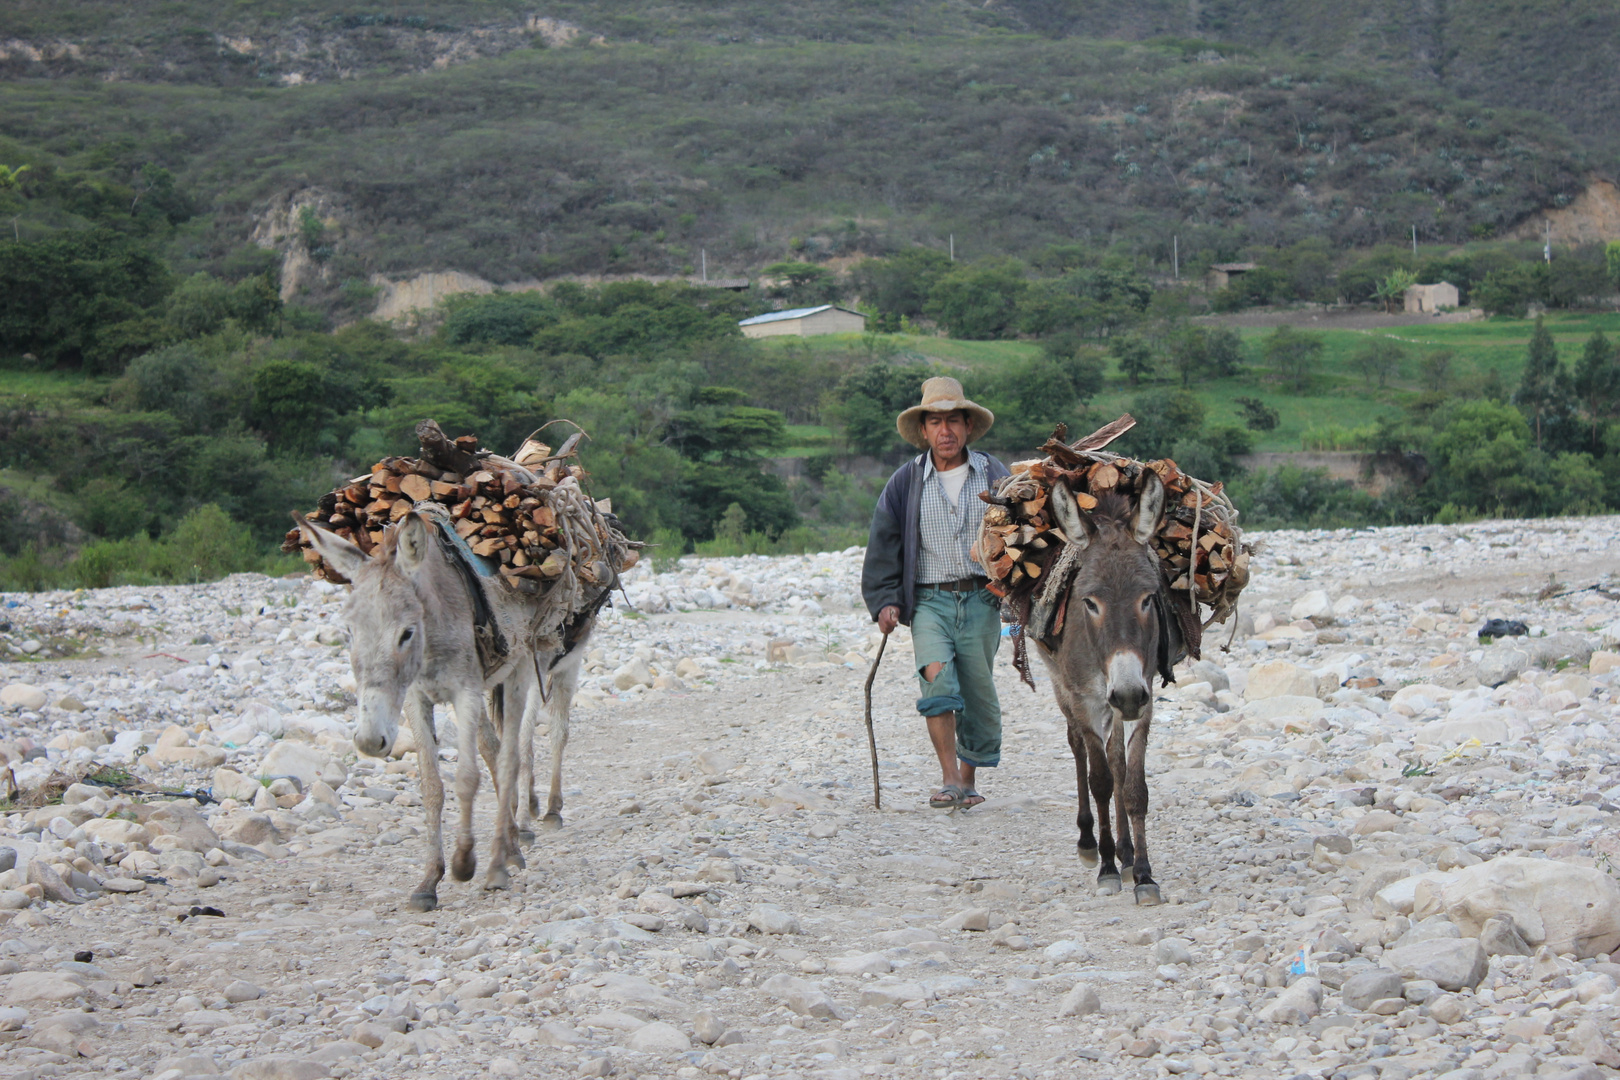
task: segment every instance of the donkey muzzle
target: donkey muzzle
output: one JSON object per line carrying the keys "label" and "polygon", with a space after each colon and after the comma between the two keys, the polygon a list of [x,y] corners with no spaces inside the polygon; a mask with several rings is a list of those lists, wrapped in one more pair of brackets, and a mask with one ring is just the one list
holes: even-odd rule
{"label": "donkey muzzle", "polygon": [[1147,681],[1141,655],[1123,649],[1111,657],[1108,669],[1108,703],[1125,721],[1138,720],[1151,703],[1151,690]]}

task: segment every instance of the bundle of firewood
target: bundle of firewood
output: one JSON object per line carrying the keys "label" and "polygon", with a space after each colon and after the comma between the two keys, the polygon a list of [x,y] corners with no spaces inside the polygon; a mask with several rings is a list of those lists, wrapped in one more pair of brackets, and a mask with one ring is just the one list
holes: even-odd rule
{"label": "bundle of firewood", "polygon": [[1236,606],[1238,595],[1248,582],[1250,549],[1242,542],[1236,512],[1219,483],[1209,484],[1184,474],[1171,459],[1142,462],[1105,451],[1104,447],[1136,423],[1127,415],[1084,439],[1069,445],[1063,424],[1041,448],[1046,458],[1015,463],[996,491],[981,496],[989,503],[974,554],[991,578],[989,589],[999,597],[1017,597],[1046,592],[1040,581],[1055,567],[1068,541],[1049,503],[1054,484],[1065,485],[1081,512],[1096,508],[1100,498],[1115,492],[1134,503],[1147,470],[1156,474],[1165,487],[1165,517],[1151,544],[1159,557],[1170,592],[1188,598],[1192,613],[1200,603],[1212,609],[1208,622],[1224,622]]}
{"label": "bundle of firewood", "polygon": [[[639,543],[626,539],[607,500],[592,501],[581,486],[587,475],[575,459],[581,435],[576,432],[556,451],[530,437],[512,460],[479,448],[476,435],[448,439],[433,420],[419,423],[420,457],[386,457],[367,472],[321,497],[309,520],[353,542],[368,553],[384,540],[384,530],[414,509],[427,510],[450,526],[473,554],[497,561],[501,578],[520,590],[534,593],[569,571],[587,584],[612,584],[617,574],[637,563]],[[313,550],[296,527],[287,533],[281,550],[301,553],[316,575],[340,584],[346,581]]]}

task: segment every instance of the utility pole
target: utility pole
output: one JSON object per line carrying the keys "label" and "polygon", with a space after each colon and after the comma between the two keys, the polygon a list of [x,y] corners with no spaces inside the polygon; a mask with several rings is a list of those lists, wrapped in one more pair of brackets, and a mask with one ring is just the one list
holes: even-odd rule
{"label": "utility pole", "polygon": [[1412,251],[1415,260],[1418,255],[1417,237],[1415,223],[1412,227]]}
{"label": "utility pole", "polygon": [[1179,236],[1173,236],[1173,274],[1174,280],[1179,281]]}
{"label": "utility pole", "polygon": [[1550,265],[1550,219],[1544,219],[1544,261]]}
{"label": "utility pole", "polygon": [[949,235],[949,249],[950,261],[954,263],[955,259],[954,252],[954,233]]}
{"label": "utility pole", "polygon": [[701,255],[702,277],[702,281],[706,283],[708,279],[707,278],[706,249],[700,249]]}

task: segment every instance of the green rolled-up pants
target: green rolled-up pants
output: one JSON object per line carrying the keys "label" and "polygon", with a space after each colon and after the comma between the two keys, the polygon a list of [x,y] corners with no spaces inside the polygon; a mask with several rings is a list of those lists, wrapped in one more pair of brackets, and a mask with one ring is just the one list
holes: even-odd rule
{"label": "green rolled-up pants", "polygon": [[[993,678],[994,661],[1002,638],[998,602],[988,591],[954,592],[919,584],[911,631],[920,691],[916,710],[925,717],[954,712],[956,716],[957,757],[974,767],[992,767],[999,764],[1001,748],[1001,712]],[[932,682],[923,677],[924,669],[935,662],[945,665]]]}

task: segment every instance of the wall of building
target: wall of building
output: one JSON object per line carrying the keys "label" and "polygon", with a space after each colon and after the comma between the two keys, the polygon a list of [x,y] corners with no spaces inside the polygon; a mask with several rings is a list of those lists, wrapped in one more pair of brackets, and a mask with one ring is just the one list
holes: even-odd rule
{"label": "wall of building", "polygon": [[801,319],[805,336],[832,333],[860,333],[865,331],[865,320],[863,316],[834,308]]}
{"label": "wall of building", "polygon": [[801,327],[803,319],[788,319],[739,327],[746,338],[761,338],[787,335],[800,336],[804,333]]}

